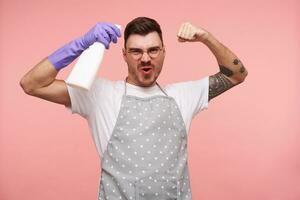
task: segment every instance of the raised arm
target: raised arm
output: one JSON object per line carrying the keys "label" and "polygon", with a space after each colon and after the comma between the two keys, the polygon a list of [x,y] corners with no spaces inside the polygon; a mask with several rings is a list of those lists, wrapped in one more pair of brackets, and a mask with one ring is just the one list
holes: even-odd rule
{"label": "raised arm", "polygon": [[220,71],[213,75],[209,76],[209,100],[217,96],[231,88],[243,82],[248,74],[248,72],[239,59],[234,53],[220,42],[209,32],[202,28],[196,27],[189,23],[183,23],[180,28],[178,34],[178,40],[181,42],[201,42],[207,46],[215,56],[217,60],[219,67]]}
{"label": "raised arm", "polygon": [[74,60],[86,49],[95,42],[100,42],[105,45],[107,50],[111,41],[115,43],[117,42],[117,37],[121,36],[120,30],[113,24],[109,23],[97,23],[92,29],[83,36],[76,39],[66,44],[41,61],[22,77],[20,84],[26,94],[41,98],[52,102],[62,104],[66,106],[70,106],[71,104],[70,99],[65,82],[62,80],[55,79],[58,73],[58,71],[67,66]]}
{"label": "raised arm", "polygon": [[26,94],[37,97],[56,103],[62,104],[69,107],[71,104],[70,99],[65,82],[63,80],[59,80],[55,79],[58,73],[58,72],[47,58],[46,58],[41,61],[28,72],[24,75],[20,82],[20,84]]}

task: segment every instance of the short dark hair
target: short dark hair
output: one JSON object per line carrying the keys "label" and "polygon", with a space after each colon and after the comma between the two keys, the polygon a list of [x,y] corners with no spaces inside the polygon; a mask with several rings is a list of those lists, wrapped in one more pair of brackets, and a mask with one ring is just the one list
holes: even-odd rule
{"label": "short dark hair", "polygon": [[153,19],[146,17],[138,17],[134,19],[127,24],[125,29],[124,32],[124,47],[126,48],[127,39],[128,39],[131,34],[136,34],[145,36],[146,35],[149,33],[153,32],[157,32],[161,40],[163,46],[163,41],[162,32],[159,24]]}

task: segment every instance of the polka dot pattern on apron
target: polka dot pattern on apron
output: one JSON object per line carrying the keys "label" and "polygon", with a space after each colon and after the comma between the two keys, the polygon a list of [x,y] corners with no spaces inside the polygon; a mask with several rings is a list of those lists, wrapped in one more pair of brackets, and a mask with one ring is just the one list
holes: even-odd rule
{"label": "polka dot pattern on apron", "polygon": [[185,125],[178,107],[174,99],[170,97],[161,89],[165,95],[157,95],[145,98],[138,97],[126,94],[126,83],[125,86],[125,92],[122,98],[120,111],[112,134],[102,158],[102,168],[99,192],[99,200],[109,199],[114,200],[120,199],[125,200],[147,200],[151,199],[164,200],[187,200],[192,199],[190,187],[187,159],[187,137]]}

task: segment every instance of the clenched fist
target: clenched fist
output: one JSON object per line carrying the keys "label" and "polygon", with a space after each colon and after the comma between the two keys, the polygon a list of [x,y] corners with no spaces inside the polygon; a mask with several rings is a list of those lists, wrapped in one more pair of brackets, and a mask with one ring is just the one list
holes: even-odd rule
{"label": "clenched fist", "polygon": [[179,43],[180,42],[196,42],[198,41],[203,42],[208,37],[209,33],[209,32],[202,28],[197,27],[188,22],[186,22],[181,25],[177,35]]}

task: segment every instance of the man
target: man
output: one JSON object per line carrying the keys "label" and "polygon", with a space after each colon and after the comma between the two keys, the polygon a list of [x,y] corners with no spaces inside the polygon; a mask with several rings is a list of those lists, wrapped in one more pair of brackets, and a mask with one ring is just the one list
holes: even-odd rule
{"label": "man", "polygon": [[208,101],[243,81],[247,75],[247,71],[239,59],[231,51],[216,40],[212,34],[202,28],[197,27],[189,23],[183,23],[178,32],[178,42],[201,42],[209,48],[217,59],[220,69],[218,73],[196,81],[191,81],[167,85],[163,88],[156,81],[162,69],[166,51],[163,42],[162,33],[159,25],[155,20],[144,17],[139,17],[127,24],[124,33],[125,44],[123,50],[123,57],[128,66],[128,75],[125,80],[114,81],[98,78],[93,85],[90,91],[86,92],[67,86],[64,81],[55,79],[59,70],[65,67],[96,41],[103,43],[108,50],[110,42],[116,43],[121,34],[118,28],[110,23],[99,23],[83,36],[72,41],[56,51],[39,63],[23,77],[20,83],[26,93],[50,101],[64,105],[87,119],[98,151],[101,158],[102,170],[99,191],[99,199],[192,199],[187,162],[187,135],[193,117],[199,112],[208,107]]}

